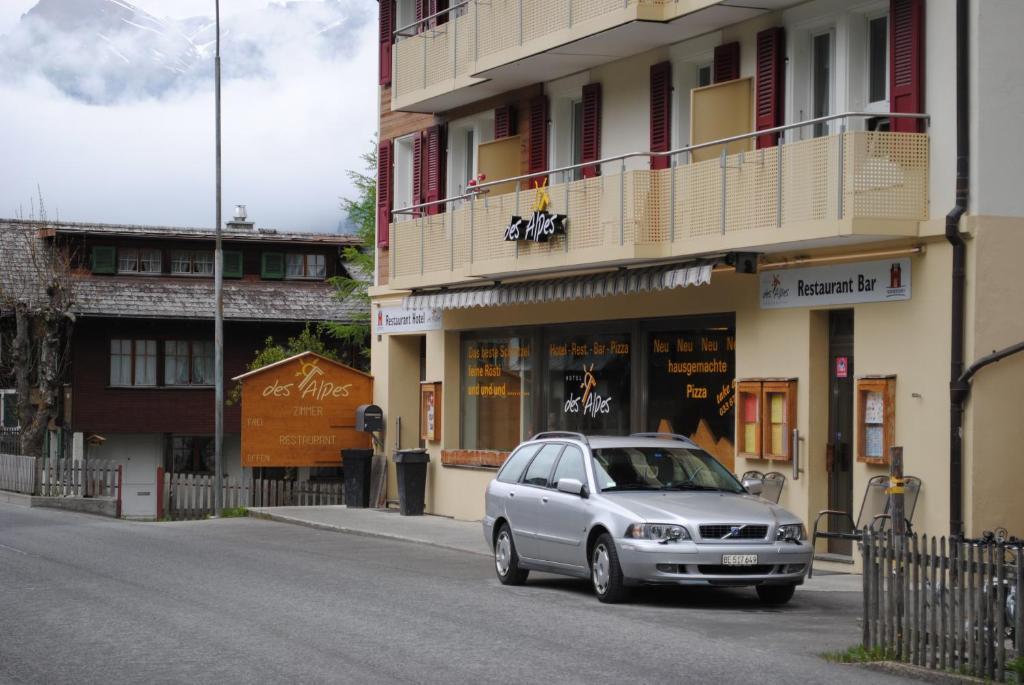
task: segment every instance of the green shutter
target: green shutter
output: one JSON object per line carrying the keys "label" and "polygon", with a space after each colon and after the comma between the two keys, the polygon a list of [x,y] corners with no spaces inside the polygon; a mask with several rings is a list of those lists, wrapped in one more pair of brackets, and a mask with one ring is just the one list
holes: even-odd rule
{"label": "green shutter", "polygon": [[283,279],[285,274],[285,258],[283,253],[271,252],[264,252],[262,255],[262,262],[261,275],[263,279]]}
{"label": "green shutter", "polygon": [[116,256],[116,248],[111,246],[97,246],[92,249],[91,271],[95,274],[115,274],[117,265]]}
{"label": "green shutter", "polygon": [[226,278],[241,278],[243,275],[243,260],[241,251],[223,251],[223,276]]}

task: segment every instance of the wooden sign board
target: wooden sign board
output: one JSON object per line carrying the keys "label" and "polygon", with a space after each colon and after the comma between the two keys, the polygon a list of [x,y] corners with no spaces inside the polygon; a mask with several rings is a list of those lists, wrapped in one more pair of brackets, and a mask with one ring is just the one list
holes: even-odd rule
{"label": "wooden sign board", "polygon": [[354,431],[355,412],[358,405],[372,403],[372,377],[357,370],[311,352],[306,352],[236,377],[242,384],[242,405],[241,464],[247,467],[339,466],[341,462],[340,450],[352,448],[370,448],[370,434]]}

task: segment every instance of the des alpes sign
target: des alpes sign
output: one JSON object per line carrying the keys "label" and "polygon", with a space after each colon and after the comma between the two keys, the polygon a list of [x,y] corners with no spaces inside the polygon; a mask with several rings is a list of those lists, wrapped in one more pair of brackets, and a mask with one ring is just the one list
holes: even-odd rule
{"label": "des alpes sign", "polygon": [[370,435],[353,430],[357,406],[372,402],[372,377],[357,370],[311,352],[307,352],[236,377],[242,384],[241,464],[247,467],[337,466],[341,464],[340,449],[370,447]]}

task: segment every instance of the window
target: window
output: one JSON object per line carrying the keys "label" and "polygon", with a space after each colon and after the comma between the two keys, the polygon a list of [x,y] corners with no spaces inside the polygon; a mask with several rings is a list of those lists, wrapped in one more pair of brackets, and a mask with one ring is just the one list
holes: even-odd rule
{"label": "window", "polygon": [[213,358],[213,341],[175,341],[165,341],[164,374],[164,385],[213,385],[215,381]]}
{"label": "window", "polygon": [[591,332],[553,334],[545,339],[546,365],[544,371],[548,385],[545,430],[577,431],[587,434],[628,434],[630,429],[631,363],[632,339],[629,331],[600,333],[595,329]]}
{"label": "window", "polygon": [[286,277],[290,279],[324,279],[326,274],[326,259],[324,255],[320,254],[287,254],[287,268]]}
{"label": "window", "polygon": [[516,483],[519,479],[525,469],[527,464],[540,448],[540,444],[536,444],[526,446],[516,451],[508,458],[497,477],[498,481],[506,483]]}
{"label": "window", "polygon": [[17,410],[17,395],[15,390],[9,389],[0,389],[0,428],[17,428],[19,424]]}
{"label": "window", "polygon": [[412,213],[398,213],[398,210],[406,209],[412,206],[414,197],[413,184],[414,140],[418,134],[414,134],[400,138],[394,140],[393,195],[394,222],[406,221],[412,218]]}
{"label": "window", "polygon": [[469,449],[513,450],[530,431],[533,371],[531,364],[531,343],[529,338],[514,336],[497,337],[463,338],[462,343],[462,448]]}
{"label": "window", "polygon": [[888,16],[882,16],[869,20],[868,53],[868,104],[887,102],[888,98]]}
{"label": "window", "polygon": [[547,444],[540,451],[527,470],[522,483],[542,487],[549,487],[549,475],[556,459],[563,448],[563,444]]}
{"label": "window", "polygon": [[[827,116],[831,113],[832,83],[833,75],[832,56],[832,34],[828,32],[812,36],[812,77],[811,81],[812,118]],[[827,123],[814,124],[814,136],[818,137],[828,134],[829,127]]]}
{"label": "window", "polygon": [[156,386],[156,377],[157,344],[155,340],[111,339],[110,380],[110,386]]}
{"label": "window", "polygon": [[214,275],[214,256],[212,251],[173,251],[171,258],[171,274],[177,274],[200,275]]}
{"label": "window", "polygon": [[559,480],[563,478],[575,479],[586,485],[587,481],[583,460],[583,455],[579,448],[573,445],[567,445],[564,450],[556,468],[552,481],[552,486],[557,487]]}
{"label": "window", "polygon": [[214,448],[213,439],[208,436],[186,436],[176,435],[171,437],[171,463],[168,470],[175,473],[214,474]]}
{"label": "window", "polygon": [[712,84],[712,64],[702,64],[697,66],[696,87],[704,87]]}
{"label": "window", "polygon": [[717,490],[739,494],[744,491],[742,487],[726,468],[704,451],[684,448],[638,447],[604,448],[595,450],[593,460],[598,488],[602,491],[653,490]]}
{"label": "window", "polygon": [[161,260],[161,250],[155,249],[121,248],[118,252],[118,273],[153,274],[157,274],[162,271]]}

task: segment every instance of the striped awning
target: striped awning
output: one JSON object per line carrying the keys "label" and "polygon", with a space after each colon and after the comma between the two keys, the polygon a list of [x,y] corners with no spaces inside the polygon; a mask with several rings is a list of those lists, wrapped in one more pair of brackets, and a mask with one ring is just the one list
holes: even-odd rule
{"label": "striped awning", "polygon": [[605,297],[668,290],[679,287],[696,286],[710,283],[713,264],[708,263],[684,266],[675,265],[622,270],[561,278],[477,287],[469,287],[411,295],[404,298],[404,307],[412,309],[457,309],[543,303]]}

